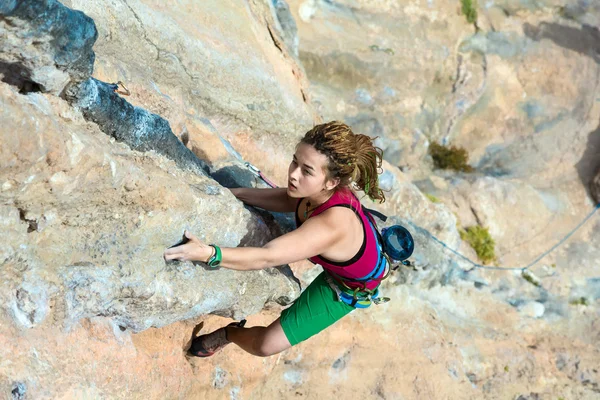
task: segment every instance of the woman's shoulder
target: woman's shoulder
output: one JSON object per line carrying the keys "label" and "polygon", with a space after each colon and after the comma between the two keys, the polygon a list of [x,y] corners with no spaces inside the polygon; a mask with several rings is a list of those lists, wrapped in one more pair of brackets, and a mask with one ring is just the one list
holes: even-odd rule
{"label": "woman's shoulder", "polygon": [[331,205],[347,205],[354,209],[360,209],[361,205],[360,201],[354,192],[349,188],[345,188],[339,190],[335,193],[333,201]]}
{"label": "woman's shoulder", "polygon": [[342,191],[337,191],[332,198],[328,203],[327,207],[318,214],[324,214],[332,216],[350,216],[356,213],[359,213],[361,209],[361,204],[357,197],[350,189]]}

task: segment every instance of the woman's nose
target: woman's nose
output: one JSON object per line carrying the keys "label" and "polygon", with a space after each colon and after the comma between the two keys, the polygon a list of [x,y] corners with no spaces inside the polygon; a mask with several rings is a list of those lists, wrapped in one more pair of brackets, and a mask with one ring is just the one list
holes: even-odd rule
{"label": "woman's nose", "polygon": [[297,181],[299,176],[299,172],[300,168],[298,167],[294,168],[293,168],[290,173],[290,178],[295,181]]}

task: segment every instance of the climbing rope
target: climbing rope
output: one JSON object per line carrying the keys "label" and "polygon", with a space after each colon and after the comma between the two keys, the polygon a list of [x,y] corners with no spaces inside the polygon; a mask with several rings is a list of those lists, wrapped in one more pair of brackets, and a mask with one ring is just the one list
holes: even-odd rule
{"label": "climbing rope", "polygon": [[[581,222],[558,242],[531,262],[526,267],[504,267],[488,266],[477,263],[471,260],[457,251],[451,248],[445,243],[423,228],[409,221],[406,222],[414,228],[422,231],[433,240],[457,256],[469,263],[475,268],[478,268],[492,270],[503,270],[507,271],[512,270],[519,270],[523,272],[527,270],[564,243],[569,238],[587,222],[596,212],[600,207],[600,202],[594,208]],[[265,177],[263,173],[256,167],[246,162],[246,166],[258,177],[270,186],[274,188],[277,186]]]}
{"label": "climbing rope", "polygon": [[600,207],[600,202],[581,222],[558,242],[546,251],[544,252],[525,267],[505,267],[487,266],[474,262],[450,247],[445,243],[433,235],[427,230],[416,225],[409,221],[408,224],[425,232],[425,234],[451,252],[474,266],[474,268],[479,268],[493,270],[516,270],[525,271],[530,268],[561,245],[590,219]]}

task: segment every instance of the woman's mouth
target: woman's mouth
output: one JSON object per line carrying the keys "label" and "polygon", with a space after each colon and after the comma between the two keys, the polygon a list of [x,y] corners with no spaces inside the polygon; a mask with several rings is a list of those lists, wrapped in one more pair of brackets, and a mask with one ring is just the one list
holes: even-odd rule
{"label": "woman's mouth", "polygon": [[288,189],[291,190],[295,190],[297,189],[295,185],[294,185],[290,182],[288,182]]}

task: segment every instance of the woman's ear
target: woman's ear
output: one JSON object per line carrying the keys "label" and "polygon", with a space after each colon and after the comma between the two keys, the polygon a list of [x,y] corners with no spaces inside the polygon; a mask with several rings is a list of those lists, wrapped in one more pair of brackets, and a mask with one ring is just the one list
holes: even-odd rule
{"label": "woman's ear", "polygon": [[340,182],[340,179],[338,178],[335,178],[327,180],[325,186],[326,190],[332,190],[338,186]]}

